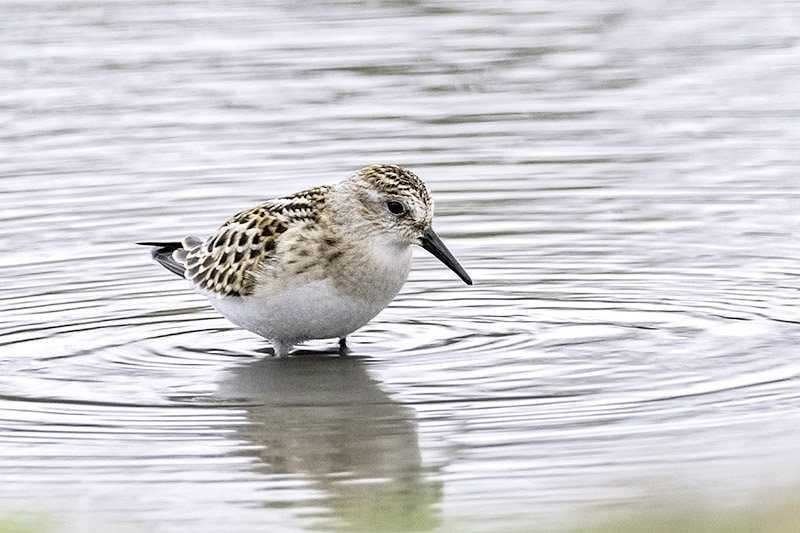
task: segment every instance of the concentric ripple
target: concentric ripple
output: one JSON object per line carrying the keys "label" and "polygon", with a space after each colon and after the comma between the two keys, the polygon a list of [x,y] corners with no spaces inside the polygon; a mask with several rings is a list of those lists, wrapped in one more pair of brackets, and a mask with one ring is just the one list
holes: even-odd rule
{"label": "concentric ripple", "polygon": [[[672,3],[582,2],[320,3],[310,10],[291,3],[50,1],[5,3],[0,21],[0,116],[6,119],[0,143],[0,516],[28,513],[54,520],[63,531],[305,531],[313,530],[498,531],[557,530],[633,507],[643,511],[687,501],[724,509],[776,497],[800,485],[800,238],[797,14],[781,2]],[[420,249],[407,285],[389,308],[349,338],[350,358],[338,358],[336,340],[311,341],[289,360],[275,360],[264,340],[232,326],[179,279],[149,262],[148,250],[133,242],[208,234],[231,215],[262,200],[340,179],[362,165],[402,163],[426,180],[436,200],[435,229],[475,281],[470,287]]]}
{"label": "concentric ripple", "polygon": [[[231,325],[181,281],[147,263],[147,249],[114,245],[105,256],[97,253],[8,265],[2,345],[2,463],[9,479],[22,488],[4,502],[23,509],[56,471],[47,509],[57,513],[74,505],[75,486],[87,484],[144,502],[122,507],[98,488],[84,495],[117,523],[144,512],[159,518],[172,497],[149,504],[145,495],[156,487],[184,487],[176,492],[208,510],[198,516],[187,510],[172,519],[199,524],[215,522],[229,508],[258,503],[299,528],[362,523],[352,511],[368,500],[375,514],[391,517],[411,507],[413,524],[439,525],[443,478],[455,495],[446,505],[457,517],[472,517],[477,526],[507,519],[529,505],[531,479],[538,479],[549,495],[525,516],[557,521],[565,507],[591,508],[599,502],[639,500],[654,484],[662,495],[682,496],[687,483],[697,486],[737,485],[735,496],[743,501],[771,486],[792,486],[797,424],[773,422],[798,420],[800,366],[785,354],[800,341],[795,270],[785,256],[742,254],[710,246],[704,255],[658,259],[664,243],[636,238],[647,226],[619,235],[614,218],[584,228],[581,223],[550,235],[521,219],[514,241],[460,232],[458,222],[441,234],[477,280],[473,287],[465,286],[435,260],[420,252],[408,284],[389,308],[350,338],[351,358],[339,360],[335,341],[311,341],[290,361],[271,360],[268,343]],[[485,493],[477,486],[503,486],[503,503],[473,515]],[[590,211],[598,199],[562,197],[561,204],[577,212]],[[725,477],[743,461],[752,466],[748,483]],[[200,499],[187,496],[210,479],[218,488]],[[709,262],[731,261],[731,269],[708,274]],[[600,201],[616,213],[623,210],[611,192]],[[253,511],[240,517],[242,527],[264,516]],[[332,460],[324,448],[332,441],[341,456]],[[588,487],[606,486],[602,499]],[[450,227],[446,214],[438,223]]]}

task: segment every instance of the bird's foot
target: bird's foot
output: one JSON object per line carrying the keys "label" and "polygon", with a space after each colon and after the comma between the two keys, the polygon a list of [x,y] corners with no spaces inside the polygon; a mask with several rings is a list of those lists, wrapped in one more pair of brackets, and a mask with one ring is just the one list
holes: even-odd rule
{"label": "bird's foot", "polygon": [[279,341],[272,341],[275,356],[281,358],[288,357],[291,350],[293,346],[291,343],[287,343]]}
{"label": "bird's foot", "polygon": [[350,351],[347,345],[346,341],[346,337],[343,337],[339,339],[339,356],[341,357],[345,357],[349,355]]}

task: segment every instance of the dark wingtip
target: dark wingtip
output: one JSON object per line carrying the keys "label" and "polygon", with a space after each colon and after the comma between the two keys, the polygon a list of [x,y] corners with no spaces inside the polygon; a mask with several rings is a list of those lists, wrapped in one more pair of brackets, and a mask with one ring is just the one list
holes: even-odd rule
{"label": "dark wingtip", "polygon": [[151,255],[153,259],[167,269],[180,277],[184,277],[185,273],[185,267],[173,259],[172,255],[174,251],[183,248],[182,242],[152,242],[146,241],[135,243],[138,245],[147,246],[151,246]]}

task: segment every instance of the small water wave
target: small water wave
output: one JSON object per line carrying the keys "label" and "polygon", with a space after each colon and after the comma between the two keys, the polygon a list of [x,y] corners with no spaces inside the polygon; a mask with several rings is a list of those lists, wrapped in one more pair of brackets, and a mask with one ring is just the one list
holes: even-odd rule
{"label": "small water wave", "polygon": [[[0,91],[0,111],[10,125],[0,134],[0,287],[0,511],[31,510],[78,519],[72,530],[215,529],[223,522],[229,531],[359,529],[488,531],[569,525],[573,517],[674,497],[729,505],[796,486],[800,368],[794,355],[800,341],[798,139],[796,94],[797,18],[782,2],[707,4],[508,2],[501,6],[327,3],[312,13],[289,3],[222,5],[211,2],[101,4],[60,1],[9,4],[0,22],[0,68],[11,85]],[[365,164],[405,163],[427,181],[437,202],[436,229],[476,282],[469,288],[429,255],[418,253],[409,281],[393,305],[348,339],[353,356],[339,359],[335,340],[309,341],[289,360],[273,359],[267,342],[226,322],[183,282],[153,265],[139,241],[208,234],[230,215],[262,200],[339,179]]]}

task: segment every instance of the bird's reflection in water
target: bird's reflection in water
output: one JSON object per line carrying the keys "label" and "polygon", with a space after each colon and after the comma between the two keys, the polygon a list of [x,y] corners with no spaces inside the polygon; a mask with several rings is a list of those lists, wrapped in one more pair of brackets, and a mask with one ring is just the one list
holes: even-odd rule
{"label": "bird's reflection in water", "polygon": [[240,400],[247,405],[248,424],[237,430],[237,436],[253,444],[267,474],[305,473],[323,493],[325,505],[339,524],[348,531],[423,531],[435,528],[439,524],[438,505],[442,496],[442,483],[429,478],[435,473],[422,465],[413,410],[391,400],[368,375],[362,358],[307,354],[289,358],[269,358],[238,368],[232,378],[221,385],[222,397]]}

